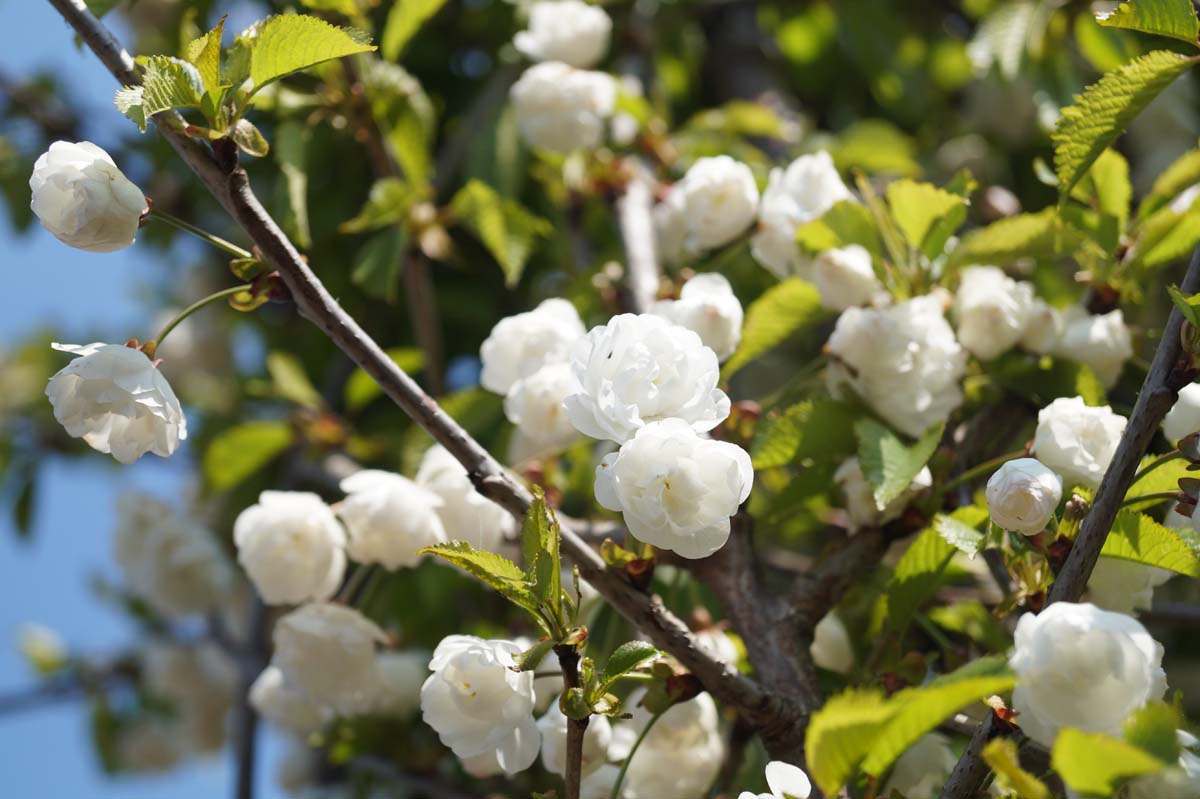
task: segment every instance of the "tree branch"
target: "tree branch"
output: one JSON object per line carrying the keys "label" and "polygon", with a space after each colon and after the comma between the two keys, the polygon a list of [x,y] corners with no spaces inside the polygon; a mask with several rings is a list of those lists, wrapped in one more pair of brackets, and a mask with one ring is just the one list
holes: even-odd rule
{"label": "tree branch", "polygon": [[265,664],[266,608],[258,597],[252,595],[249,601],[246,649],[240,661],[239,690],[240,701],[237,708],[235,748],[236,768],[235,799],[253,799],[257,743],[258,714],[249,700],[250,689]]}
{"label": "tree branch", "polygon": [[[582,778],[582,757],[584,740],[589,723],[589,718],[577,719],[567,717],[567,724],[564,778],[565,799],[580,799],[580,786]],[[572,645],[555,645],[554,650],[559,662],[563,678],[563,693],[580,686],[579,667],[580,658],[578,650]]]}
{"label": "tree branch", "polygon": [[652,212],[653,198],[651,188],[651,179],[642,165],[636,161],[629,161],[633,172],[623,194],[616,202],[620,230],[626,253],[625,278],[625,291],[627,295],[627,308],[634,313],[645,313],[649,311],[657,295],[659,280],[659,272]]}
{"label": "tree branch", "polygon": [[[300,314],[322,330],[341,351],[373,378],[391,400],[465,466],[478,492],[522,518],[531,503],[531,494],[405,373],[334,299],[256,197],[244,170],[234,164],[231,170],[223,169],[209,149],[183,134],[179,114],[164,111],[153,118],[160,131],[248,235],[288,288]],[[562,527],[562,548],[579,567],[582,576],[620,613],[643,632],[653,644],[673,654],[719,700],[736,708],[751,725],[768,727],[796,713],[784,699],[702,650],[685,624],[664,607],[660,599],[637,590],[622,574],[609,570],[600,557],[570,527]],[[82,0],[49,0],[119,81],[133,86],[141,82],[130,57],[102,24],[87,9]]]}

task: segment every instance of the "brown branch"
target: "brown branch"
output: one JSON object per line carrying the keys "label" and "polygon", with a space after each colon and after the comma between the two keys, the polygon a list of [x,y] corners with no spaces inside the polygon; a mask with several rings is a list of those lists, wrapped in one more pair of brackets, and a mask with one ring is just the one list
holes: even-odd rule
{"label": "brown branch", "polygon": [[[576,719],[567,717],[567,723],[564,780],[565,799],[580,799],[580,787],[582,776],[582,760],[584,741],[590,718]],[[554,648],[563,676],[564,696],[567,691],[581,687],[579,671],[580,656],[575,646],[568,644],[558,644]]]}
{"label": "brown branch", "polygon": [[642,165],[635,161],[630,161],[633,172],[622,195],[616,202],[620,232],[624,244],[626,255],[624,292],[627,296],[626,308],[634,313],[647,313],[658,294],[659,274],[652,212],[653,198],[651,188],[651,179]]}
{"label": "brown branch", "polygon": [[[164,111],[153,118],[158,128],[227,211],[235,218],[267,261],[278,270],[300,314],[324,332],[338,348],[375,380],[387,396],[466,468],[478,492],[522,518],[531,503],[531,494],[508,474],[499,463],[386,355],[376,342],[340,307],[253,193],[246,173],[234,163],[219,162],[212,151],[183,135],[178,114]],[[719,700],[736,708],[750,724],[768,728],[798,713],[781,697],[702,650],[685,624],[664,607],[660,599],[637,590],[622,574],[608,569],[602,559],[572,529],[563,526],[562,549],[579,567],[582,576],[620,613],[645,634],[651,642],[675,656]],[[48,0],[121,82],[133,85],[141,82],[130,57],[80,0]]]}
{"label": "brown branch", "polygon": [[265,664],[266,607],[257,596],[251,596],[249,602],[246,648],[239,663],[239,696],[241,700],[237,709],[235,746],[234,750],[236,771],[235,794],[236,799],[254,799],[255,773],[257,749],[258,714],[249,699],[250,689]]}

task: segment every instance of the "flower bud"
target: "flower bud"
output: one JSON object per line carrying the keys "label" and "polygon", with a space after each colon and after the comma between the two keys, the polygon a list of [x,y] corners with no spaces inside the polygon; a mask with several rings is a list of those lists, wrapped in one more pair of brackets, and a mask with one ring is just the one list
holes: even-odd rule
{"label": "flower bud", "polygon": [[989,479],[985,491],[991,520],[1002,529],[1019,532],[1025,535],[1035,535],[1043,531],[1054,515],[1062,496],[1062,482],[1058,475],[1034,458],[1022,458],[1005,462]]}
{"label": "flower bud", "polygon": [[90,142],[71,143],[57,140],[36,162],[30,180],[32,194],[31,207],[45,228],[66,244],[90,252],[106,253],[123,249],[133,244],[142,216],[149,210],[143,192],[122,173],[107,152]]}

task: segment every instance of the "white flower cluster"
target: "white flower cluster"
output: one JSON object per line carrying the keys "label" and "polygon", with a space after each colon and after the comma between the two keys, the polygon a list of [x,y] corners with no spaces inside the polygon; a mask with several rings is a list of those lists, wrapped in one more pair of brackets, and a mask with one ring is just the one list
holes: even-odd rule
{"label": "white flower cluster", "polygon": [[539,0],[530,7],[528,29],[517,34],[513,41],[518,51],[534,61],[559,61],[580,69],[590,68],[600,61],[607,52],[613,24],[603,8],[580,0]]}
{"label": "white flower cluster", "polygon": [[615,110],[618,84],[606,73],[579,69],[558,61],[546,61],[529,68],[512,87],[510,94],[519,129],[526,143],[535,148],[564,153],[598,146],[603,142],[607,122]]}

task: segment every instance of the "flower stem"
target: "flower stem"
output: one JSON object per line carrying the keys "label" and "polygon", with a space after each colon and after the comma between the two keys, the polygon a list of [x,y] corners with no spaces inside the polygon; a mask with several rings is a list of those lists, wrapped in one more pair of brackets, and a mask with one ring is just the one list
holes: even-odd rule
{"label": "flower stem", "polygon": [[966,470],[946,482],[942,487],[943,494],[950,489],[958,485],[969,482],[982,475],[995,469],[1008,461],[1027,456],[1024,449],[1018,451],[1007,453],[988,460]]}
{"label": "flower stem", "polygon": [[[565,799],[580,799],[582,772],[582,757],[585,734],[589,724],[589,718],[576,719],[568,717],[564,777]],[[567,692],[580,687],[579,666],[580,657],[577,649],[573,646],[561,644],[555,646],[554,650],[559,660],[564,682],[564,697]]]}
{"label": "flower stem", "polygon": [[1128,497],[1121,503],[1121,507],[1125,507],[1134,504],[1142,502],[1152,502],[1155,504],[1170,500],[1176,500],[1180,499],[1181,495],[1179,491],[1167,491],[1165,492],[1157,492]]}
{"label": "flower stem", "polygon": [[193,235],[217,247],[238,258],[253,258],[252,253],[226,240],[212,234],[179,218],[160,210],[151,208],[146,218],[156,219]]}
{"label": "flower stem", "polygon": [[639,735],[621,766],[610,795],[610,799],[619,799],[622,784],[630,764],[638,750],[652,728],[666,710],[655,713],[650,719]]}
{"label": "flower stem", "polygon": [[1183,455],[1178,448],[1155,459],[1139,470],[1135,475],[1133,482],[1134,485],[1149,473],[1163,465],[1173,460],[1183,457]]}
{"label": "flower stem", "polygon": [[166,324],[152,341],[157,345],[161,344],[162,340],[179,324],[192,314],[207,305],[216,301],[250,289],[250,284],[244,284],[222,290],[201,299],[184,309]]}

